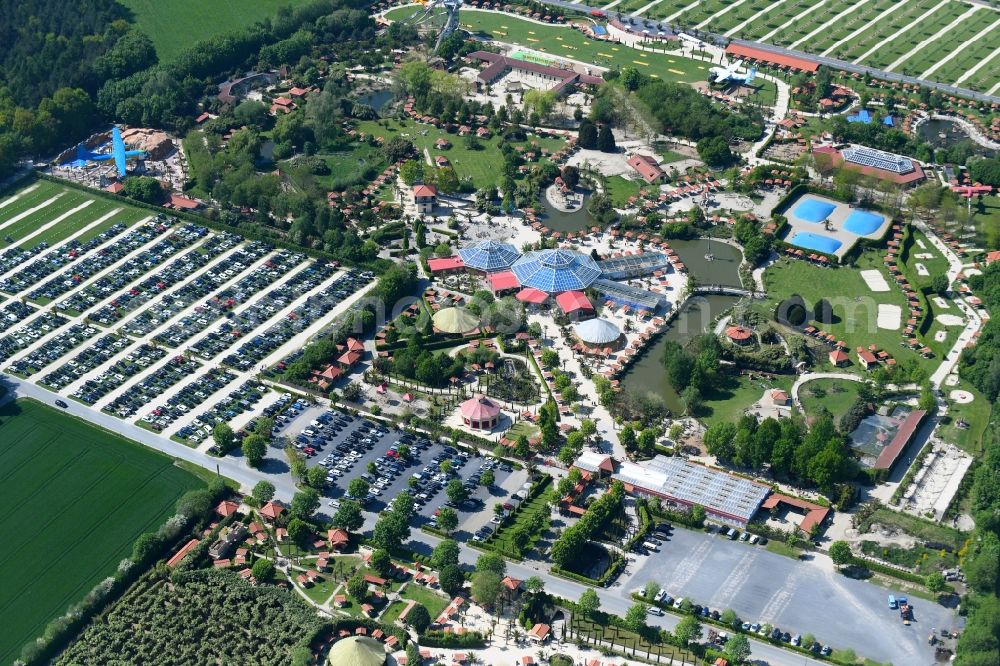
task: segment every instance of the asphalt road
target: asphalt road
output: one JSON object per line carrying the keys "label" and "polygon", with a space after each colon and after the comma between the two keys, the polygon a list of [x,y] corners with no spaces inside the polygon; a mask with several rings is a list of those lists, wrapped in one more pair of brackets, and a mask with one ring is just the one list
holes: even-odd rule
{"label": "asphalt road", "polygon": [[627,594],[654,580],[675,598],[685,597],[719,611],[731,608],[745,621],[771,624],[794,635],[812,633],[818,641],[836,648],[852,648],[859,654],[877,661],[916,665],[934,663],[934,650],[926,641],[931,629],[954,628],[954,612],[938,604],[918,598],[909,599],[914,607],[914,623],[904,627],[897,612],[887,607],[888,590],[865,581],[850,579],[817,562],[799,562],[757,546],[704,533],[675,529],[670,540],[665,542],[659,553],[641,557],[633,574],[622,579],[622,594]]}

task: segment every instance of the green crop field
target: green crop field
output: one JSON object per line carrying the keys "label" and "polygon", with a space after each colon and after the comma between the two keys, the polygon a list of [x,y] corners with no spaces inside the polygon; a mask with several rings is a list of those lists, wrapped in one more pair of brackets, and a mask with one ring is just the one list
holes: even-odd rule
{"label": "green crop field", "polygon": [[142,532],[155,530],[173,511],[174,502],[182,493],[201,484],[192,474],[172,465],[170,459],[34,401],[17,400],[0,407],[0,480],[6,504],[0,523],[5,545],[0,550],[0,616],[0,663],[11,663],[23,645],[40,633],[48,622],[84,596],[98,581],[114,572],[119,561],[130,554],[133,540]]}
{"label": "green crop field", "polygon": [[[17,245],[27,248],[33,247],[42,242],[54,245],[88,227],[90,227],[76,239],[84,243],[116,223],[131,224],[152,214],[148,211],[130,206],[128,200],[94,196],[47,181],[38,181],[0,199],[0,248]],[[115,214],[102,220],[106,215],[117,210]],[[78,210],[73,210],[84,204],[88,204]]]}
{"label": "green crop field", "polygon": [[121,0],[122,4],[132,10],[136,24],[152,39],[161,62],[169,61],[184,49],[198,42],[251,24],[276,14],[279,8],[308,4],[311,0],[216,0],[212,2],[197,0]]}

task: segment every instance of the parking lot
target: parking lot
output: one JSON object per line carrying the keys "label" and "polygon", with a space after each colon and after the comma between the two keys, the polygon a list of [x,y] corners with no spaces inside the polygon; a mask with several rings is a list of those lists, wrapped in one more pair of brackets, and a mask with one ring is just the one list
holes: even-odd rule
{"label": "parking lot", "polygon": [[253,376],[263,363],[271,363],[301,346],[342,312],[374,282],[373,273],[342,269],[299,253],[158,215],[131,224],[113,224],[84,241],[70,239],[51,247],[43,242],[28,248],[11,247],[0,253],[0,359],[6,369],[66,398],[194,446],[209,448],[213,426],[224,421],[238,428],[273,402],[269,390]]}
{"label": "parking lot", "polygon": [[622,593],[627,594],[654,580],[674,599],[686,598],[720,612],[730,607],[746,622],[772,625],[791,635],[813,633],[819,642],[837,647],[852,647],[858,653],[880,662],[927,664],[934,663],[934,648],[926,642],[931,629],[953,628],[956,619],[952,611],[934,602],[914,598],[914,623],[910,626],[902,625],[898,612],[887,608],[887,597],[890,591],[865,581],[851,579],[815,562],[802,562],[768,551],[764,547],[716,535],[675,528],[658,552],[639,557],[633,574],[622,580]]}
{"label": "parking lot", "polygon": [[[309,466],[321,465],[329,470],[323,513],[332,517],[338,501],[346,496],[351,479],[363,478],[371,484],[371,493],[365,504],[367,530],[374,524],[374,515],[384,509],[393,498],[403,492],[409,492],[417,499],[413,526],[433,523],[435,512],[449,501],[444,487],[453,479],[459,479],[469,492],[469,500],[455,507],[460,521],[454,535],[460,539],[472,539],[476,531],[493,524],[493,504],[506,500],[526,482],[527,473],[485,457],[400,431],[362,418],[354,418],[316,406],[288,409],[279,419],[275,432],[277,438],[285,437],[303,451],[311,449],[316,453],[306,458]],[[495,479],[494,485],[488,489],[479,483],[481,473],[487,468],[492,469]],[[394,454],[403,443],[411,453],[405,458]],[[447,475],[441,472],[441,463],[450,460],[451,470]],[[373,475],[369,471],[370,462],[378,469]]]}

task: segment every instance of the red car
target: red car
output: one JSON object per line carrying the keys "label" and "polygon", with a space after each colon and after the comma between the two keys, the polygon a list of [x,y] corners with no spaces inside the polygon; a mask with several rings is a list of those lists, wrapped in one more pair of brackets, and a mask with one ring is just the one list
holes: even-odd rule
{"label": "red car", "polygon": [[308,456],[312,457],[311,456],[315,455],[316,451],[311,447],[307,447],[304,449],[304,453]]}

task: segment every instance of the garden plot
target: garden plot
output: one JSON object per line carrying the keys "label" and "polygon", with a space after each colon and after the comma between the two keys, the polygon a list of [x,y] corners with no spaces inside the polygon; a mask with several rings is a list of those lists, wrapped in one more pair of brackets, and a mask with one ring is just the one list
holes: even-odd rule
{"label": "garden plot", "polygon": [[654,5],[641,16],[652,19],[665,19],[671,17],[675,17],[671,20],[678,20],[683,13],[699,4],[701,0],[664,0]]}
{"label": "garden plot", "polygon": [[[853,10],[845,14],[839,19],[812,37],[806,42],[797,46],[804,50],[821,54],[840,42],[853,33],[879,20],[884,13],[898,7],[898,3],[891,0],[876,0],[870,3],[858,3]],[[828,21],[830,16],[835,16],[844,10],[832,7],[829,15],[823,12],[812,15],[818,25],[824,21]]]}
{"label": "garden plot", "polygon": [[[912,43],[918,47],[900,64],[894,70],[910,76],[921,76],[955,51],[960,49],[982,31],[989,21],[995,21],[1000,15],[981,9],[970,12],[961,12],[965,17],[956,25],[949,29],[925,46],[918,45],[930,35],[919,38],[916,34],[912,35]],[[937,32],[946,27],[948,23],[943,23],[938,26]]]}
{"label": "garden plot", "polygon": [[954,57],[935,71],[932,78],[942,82],[958,84],[984,93],[1000,80],[1000,27],[995,27],[981,38],[966,46]]}
{"label": "garden plot", "polygon": [[[770,34],[772,42],[790,37],[786,28],[793,22],[803,19],[803,24],[810,25],[804,21],[805,17],[815,9],[824,7],[830,1],[821,2],[814,0],[788,0],[782,4],[767,3],[773,7],[768,11],[758,14],[752,21],[736,32],[731,36],[746,39],[759,39]],[[802,33],[787,40],[792,42],[807,33]]]}

